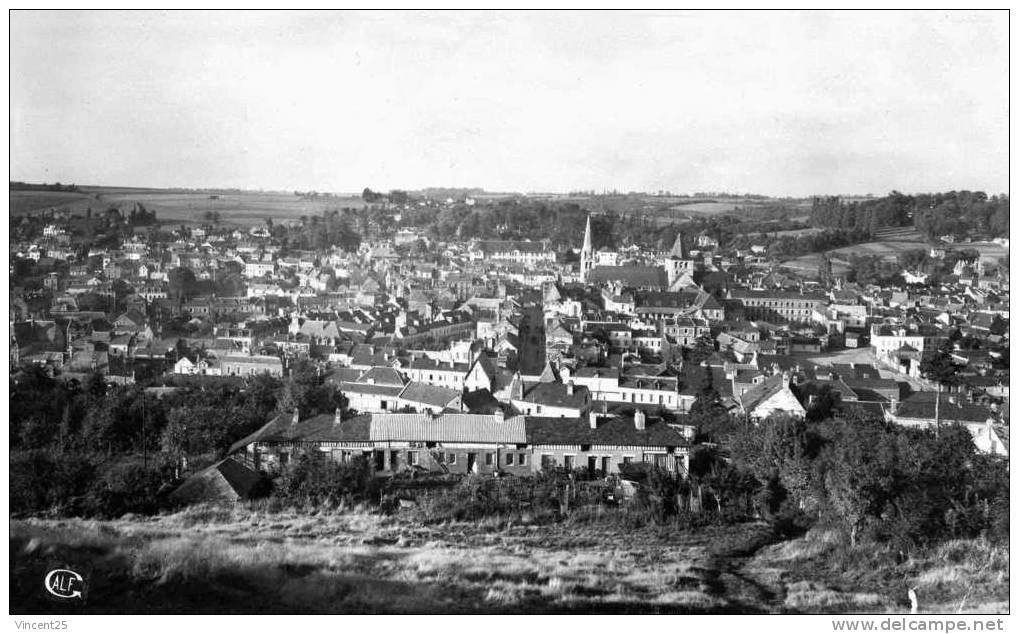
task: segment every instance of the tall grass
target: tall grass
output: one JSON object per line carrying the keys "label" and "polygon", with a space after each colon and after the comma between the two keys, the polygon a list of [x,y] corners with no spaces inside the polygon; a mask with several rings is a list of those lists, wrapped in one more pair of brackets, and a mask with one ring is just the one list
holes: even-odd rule
{"label": "tall grass", "polygon": [[[273,512],[256,503],[250,507],[195,507],[163,516],[106,521],[64,520],[13,521],[11,525],[12,580],[54,557],[87,557],[95,566],[96,585],[86,608],[92,611],[174,612],[326,612],[330,613],[417,612],[588,612],[905,611],[905,589],[916,587],[925,611],[1007,610],[1008,550],[985,540],[956,540],[897,561],[895,553],[871,547],[849,548],[840,532],[816,527],[804,537],[756,550],[773,537],[764,523],[734,526],[710,525],[694,530],[655,524],[634,530],[610,519],[615,514],[625,517],[626,509],[605,507],[597,521],[576,515],[540,525],[509,513],[496,523],[449,520],[432,523],[415,520],[412,509],[389,515],[346,508],[308,514],[293,510]],[[11,602],[13,612],[47,612],[53,606],[35,601],[24,583],[12,583]]]}

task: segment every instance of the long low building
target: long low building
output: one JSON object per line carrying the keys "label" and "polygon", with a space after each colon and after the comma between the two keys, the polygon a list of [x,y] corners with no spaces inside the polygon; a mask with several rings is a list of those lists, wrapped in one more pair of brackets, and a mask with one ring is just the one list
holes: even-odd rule
{"label": "long low building", "polygon": [[822,295],[814,293],[804,293],[792,291],[766,290],[733,289],[728,292],[728,299],[737,302],[742,305],[747,319],[781,320],[793,322],[810,322],[814,311],[821,310],[827,303],[826,298]]}
{"label": "long low building", "polygon": [[586,417],[568,418],[466,414],[369,414],[343,420],[339,414],[321,415],[301,420],[295,411],[293,416],[280,415],[231,447],[230,453],[255,470],[277,471],[301,455],[320,454],[340,463],[361,455],[370,459],[377,473],[388,474],[416,468],[457,473],[506,473],[523,476],[549,468],[588,469],[592,472],[616,473],[622,464],[642,462],[685,473],[689,465],[690,441],[679,429],[637,411],[632,417],[608,416],[592,413]]}

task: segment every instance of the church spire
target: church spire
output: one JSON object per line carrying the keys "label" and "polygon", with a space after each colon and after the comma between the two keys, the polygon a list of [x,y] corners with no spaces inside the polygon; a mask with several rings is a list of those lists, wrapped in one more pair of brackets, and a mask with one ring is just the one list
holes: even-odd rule
{"label": "church spire", "polygon": [[587,218],[583,246],[580,253],[581,273],[582,279],[586,281],[593,266],[593,251],[590,213]]}
{"label": "church spire", "polygon": [[592,253],[592,247],[591,219],[589,214],[587,218],[584,238],[582,250],[582,253]]}
{"label": "church spire", "polygon": [[683,250],[681,238],[681,234],[677,233],[674,243],[671,250],[670,255],[678,258],[683,260]]}

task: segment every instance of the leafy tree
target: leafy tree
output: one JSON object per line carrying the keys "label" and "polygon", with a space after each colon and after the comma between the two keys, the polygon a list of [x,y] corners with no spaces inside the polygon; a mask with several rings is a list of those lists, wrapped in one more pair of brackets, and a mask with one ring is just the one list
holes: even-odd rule
{"label": "leafy tree", "polygon": [[719,442],[724,440],[734,427],[734,422],[721,401],[720,393],[714,388],[711,372],[706,370],[703,374],[696,398],[691,406],[688,417],[692,424],[696,426],[698,438],[705,441]]}
{"label": "leafy tree", "polygon": [[709,334],[705,334],[697,338],[694,343],[693,347],[684,350],[684,357],[687,362],[691,364],[698,365],[702,362],[710,357],[715,351],[714,344]]}
{"label": "leafy tree", "polygon": [[921,360],[920,369],[921,374],[930,380],[945,385],[955,385],[959,382],[958,372],[961,367],[954,362],[951,355],[952,347],[950,341],[945,341],[935,352]]}
{"label": "leafy tree", "polygon": [[190,268],[184,267],[177,267],[168,272],[169,293],[176,298],[183,300],[190,298],[193,294],[197,284],[197,280],[194,273]]}
{"label": "leafy tree", "polygon": [[333,397],[333,389],[324,382],[324,377],[320,369],[313,363],[302,359],[293,366],[290,376],[284,379],[277,404],[280,413],[290,413],[297,407],[302,417],[320,413],[333,413],[338,403]]}
{"label": "leafy tree", "polygon": [[849,533],[851,547],[856,546],[860,530],[870,522],[878,521],[890,507],[902,479],[897,469],[898,447],[885,426],[879,423],[867,421],[858,421],[854,424],[832,422],[828,430],[831,435],[822,455],[824,485],[833,518],[838,518]]}

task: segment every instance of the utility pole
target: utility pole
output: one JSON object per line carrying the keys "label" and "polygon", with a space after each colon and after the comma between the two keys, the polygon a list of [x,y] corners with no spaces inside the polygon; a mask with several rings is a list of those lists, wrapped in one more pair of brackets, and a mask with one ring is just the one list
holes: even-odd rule
{"label": "utility pole", "polygon": [[940,427],[939,408],[941,388],[941,383],[938,381],[937,386],[935,406],[935,431],[936,439],[940,434]]}

